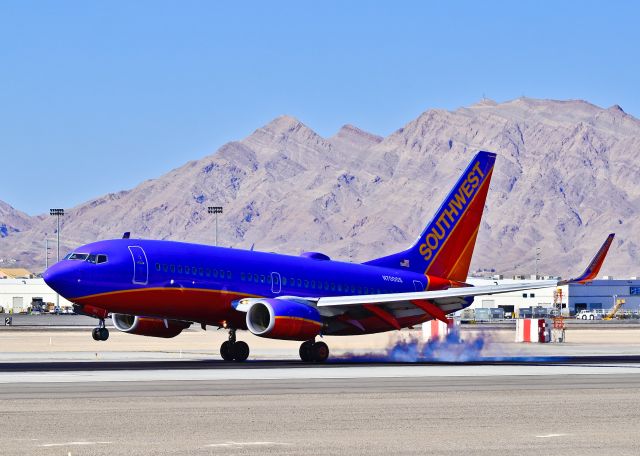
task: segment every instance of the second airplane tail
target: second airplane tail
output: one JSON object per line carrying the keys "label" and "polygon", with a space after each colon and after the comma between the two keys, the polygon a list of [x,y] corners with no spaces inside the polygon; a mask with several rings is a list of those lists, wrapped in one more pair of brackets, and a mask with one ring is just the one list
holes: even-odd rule
{"label": "second airplane tail", "polygon": [[394,268],[404,268],[429,275],[439,276],[450,280],[462,282],[466,280],[468,273],[496,157],[494,153],[480,151],[475,155],[419,238],[411,247],[404,251],[370,261],[365,264]]}

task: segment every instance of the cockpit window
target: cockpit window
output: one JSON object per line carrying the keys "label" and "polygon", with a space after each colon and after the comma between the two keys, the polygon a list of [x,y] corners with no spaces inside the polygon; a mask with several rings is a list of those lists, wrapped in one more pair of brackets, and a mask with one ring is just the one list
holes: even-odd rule
{"label": "cockpit window", "polygon": [[101,254],[89,254],[86,259],[86,261],[93,264],[97,264],[106,263],[108,260],[107,255]]}
{"label": "cockpit window", "polygon": [[69,260],[75,260],[86,261],[89,256],[89,254],[83,253],[71,253],[68,257]]}

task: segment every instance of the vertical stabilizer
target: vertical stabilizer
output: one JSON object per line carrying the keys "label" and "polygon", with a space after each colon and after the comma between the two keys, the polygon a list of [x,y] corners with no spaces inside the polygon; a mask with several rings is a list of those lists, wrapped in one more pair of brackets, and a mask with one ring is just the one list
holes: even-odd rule
{"label": "vertical stabilizer", "polygon": [[437,276],[457,281],[465,281],[468,273],[496,157],[494,153],[482,151],[476,154],[458,180],[434,216],[415,243],[408,250],[370,261],[365,264],[402,269],[404,268],[429,275]]}

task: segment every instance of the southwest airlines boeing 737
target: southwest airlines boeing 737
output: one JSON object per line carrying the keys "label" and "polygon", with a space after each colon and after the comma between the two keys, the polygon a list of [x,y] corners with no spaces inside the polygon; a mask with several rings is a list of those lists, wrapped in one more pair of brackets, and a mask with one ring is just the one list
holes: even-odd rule
{"label": "southwest airlines boeing 737", "polygon": [[[302,341],[299,351],[302,361],[324,362],[329,355],[328,345],[315,339],[327,335],[357,335],[402,329],[433,319],[447,322],[447,315],[470,306],[476,296],[556,286],[562,282],[548,280],[506,285],[474,286],[465,284],[494,166],[496,154],[481,151],[477,153],[415,243],[406,250],[359,264],[336,261],[319,252],[306,252],[299,257],[169,241],[132,239],[126,235],[121,239],[100,241],[79,247],[44,273],[46,283],[74,304],[76,311],[99,319],[99,325],[93,331],[93,339],[103,341],[109,337],[104,321],[110,314],[116,329],[132,334],[167,338],[174,337],[193,323],[229,329],[229,338],[219,350],[224,360],[245,361],[249,355],[249,345],[236,339],[236,330],[247,330],[259,337]],[[613,239],[611,233],[582,276],[570,281],[584,283],[596,277]]]}

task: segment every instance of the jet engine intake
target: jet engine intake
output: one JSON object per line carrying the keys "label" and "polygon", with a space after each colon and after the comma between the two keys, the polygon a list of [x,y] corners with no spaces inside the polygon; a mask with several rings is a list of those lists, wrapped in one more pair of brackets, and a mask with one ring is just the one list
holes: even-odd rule
{"label": "jet engine intake", "polygon": [[113,313],[112,320],[115,328],[122,332],[153,337],[168,338],[172,338],[176,336],[192,324],[187,322],[148,317],[143,317],[124,314],[119,314]]}
{"label": "jet engine intake", "polygon": [[265,299],[251,305],[246,314],[246,324],[250,332],[257,336],[276,339],[307,341],[319,335],[323,325],[322,319],[316,307],[300,302],[281,299]]}

